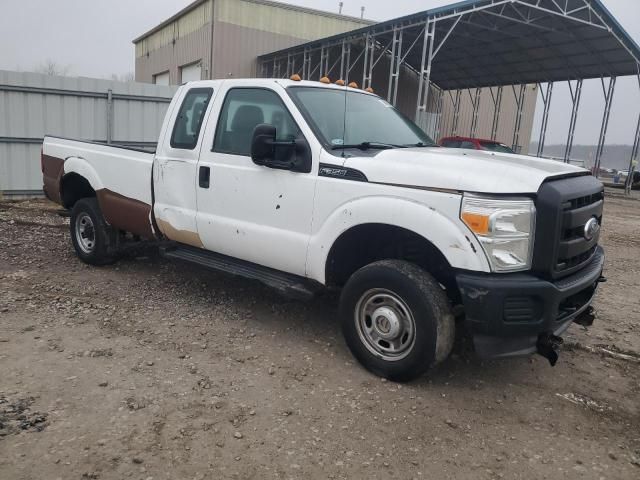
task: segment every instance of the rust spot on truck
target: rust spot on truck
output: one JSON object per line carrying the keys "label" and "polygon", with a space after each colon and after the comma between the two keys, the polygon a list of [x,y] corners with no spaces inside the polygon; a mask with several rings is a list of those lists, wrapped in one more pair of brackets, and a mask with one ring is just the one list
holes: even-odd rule
{"label": "rust spot on truck", "polygon": [[167,222],[160,219],[156,219],[159,228],[164,235],[170,240],[199,248],[205,248],[198,233],[185,230],[181,230],[177,229]]}
{"label": "rust spot on truck", "polygon": [[152,230],[150,217],[151,211],[151,206],[138,200],[127,197],[107,189],[99,189],[96,193],[99,204],[105,219],[109,224],[118,229],[126,231],[144,238],[151,239],[155,237]]}
{"label": "rust spot on truck", "polygon": [[46,196],[48,198],[55,203],[62,204],[61,189],[61,181],[64,171],[64,159],[54,157],[47,155],[42,155],[43,179],[43,189]]}

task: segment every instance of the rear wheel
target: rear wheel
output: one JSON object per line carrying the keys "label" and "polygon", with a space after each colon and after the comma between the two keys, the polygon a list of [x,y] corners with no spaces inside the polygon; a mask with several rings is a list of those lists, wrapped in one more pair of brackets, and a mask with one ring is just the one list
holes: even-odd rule
{"label": "rear wheel", "polygon": [[117,258],[118,232],[107,224],[95,198],[85,198],[78,201],[72,209],[70,223],[70,232],[73,245],[79,258],[86,263],[93,265],[102,265],[113,263]]}
{"label": "rear wheel", "polygon": [[343,332],[348,345],[353,354],[367,369],[380,376],[397,381],[409,381],[421,375],[432,366],[447,358],[452,349],[455,330],[454,318],[447,298],[442,288],[428,273],[412,263],[399,260],[385,260],[363,267],[350,278],[342,292],[340,309]]}

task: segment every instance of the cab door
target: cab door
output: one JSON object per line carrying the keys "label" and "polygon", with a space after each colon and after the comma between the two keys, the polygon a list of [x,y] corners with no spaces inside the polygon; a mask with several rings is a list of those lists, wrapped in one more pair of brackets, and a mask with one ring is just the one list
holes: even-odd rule
{"label": "cab door", "polygon": [[[314,193],[317,175],[320,146],[283,88],[272,81],[264,83],[265,87],[257,87],[255,80],[249,82],[226,82],[218,95],[214,111],[220,112],[216,122],[209,122],[205,136],[209,148],[202,149],[198,166],[199,183],[197,189],[197,224],[201,239],[206,249],[298,275],[305,276],[306,256],[311,231]],[[276,126],[276,139],[280,141],[304,138],[310,144],[313,160],[310,172],[300,173],[257,165],[251,160],[251,145],[254,128],[262,123]]]}
{"label": "cab door", "polygon": [[155,156],[153,169],[154,195],[154,213],[156,224],[164,236],[171,240],[199,247],[203,246],[197,231],[196,216],[197,209],[195,180],[199,153],[202,144],[201,133],[205,118],[209,115],[214,95],[214,87],[205,87],[184,88],[170,113],[164,137],[160,139],[159,148]]}

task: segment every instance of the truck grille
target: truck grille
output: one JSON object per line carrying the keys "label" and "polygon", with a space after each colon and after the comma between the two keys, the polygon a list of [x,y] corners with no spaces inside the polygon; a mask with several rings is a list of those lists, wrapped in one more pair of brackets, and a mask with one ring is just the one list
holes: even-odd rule
{"label": "truck grille", "polygon": [[592,176],[582,176],[545,182],[539,190],[536,202],[537,214],[536,236],[534,248],[533,269],[542,276],[555,279],[569,275],[579,270],[591,260],[596,251],[599,238],[599,230],[590,239],[585,233],[585,226],[594,217],[601,226],[604,201],[603,185]]}

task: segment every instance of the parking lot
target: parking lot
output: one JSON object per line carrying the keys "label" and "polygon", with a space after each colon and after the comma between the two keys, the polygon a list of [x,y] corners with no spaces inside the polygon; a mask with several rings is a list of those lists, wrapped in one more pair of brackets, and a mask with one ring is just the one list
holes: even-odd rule
{"label": "parking lot", "polygon": [[162,260],[152,247],[140,248],[110,267],[96,268],[82,264],[72,251],[65,219],[56,214],[56,206],[44,201],[0,202],[0,477],[10,479],[207,479],[238,478],[423,479],[532,478],[631,479],[640,477],[640,198],[625,198],[614,190],[606,199],[603,243],[607,252],[606,277],[596,300],[598,319],[590,330],[572,325],[558,364],[554,369],[541,357],[485,362],[475,358],[464,341],[459,341],[451,359],[417,382],[399,385],[371,376],[353,360],[342,340],[336,316],[337,298],[328,294],[308,304],[287,301],[259,284]]}

